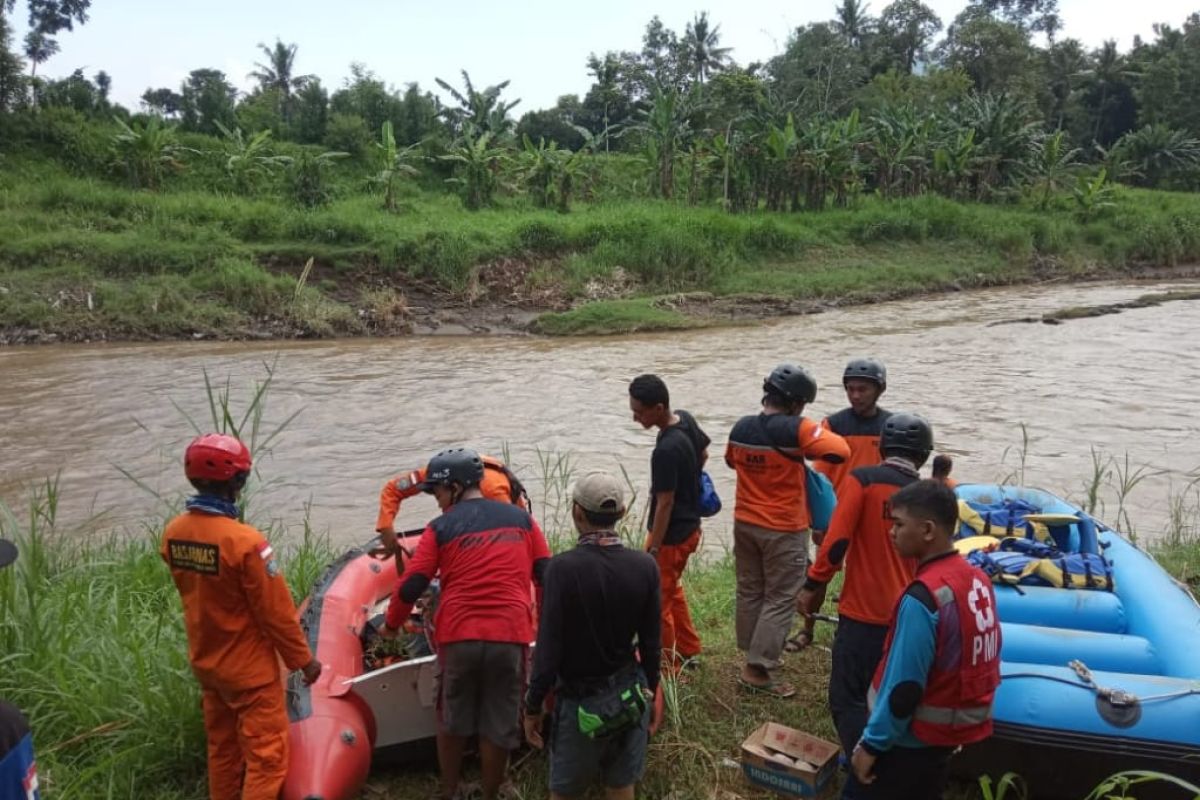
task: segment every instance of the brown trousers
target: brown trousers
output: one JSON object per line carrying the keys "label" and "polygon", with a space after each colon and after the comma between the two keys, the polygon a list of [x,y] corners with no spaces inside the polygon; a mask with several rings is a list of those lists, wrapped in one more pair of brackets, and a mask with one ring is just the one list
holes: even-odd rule
{"label": "brown trousers", "polygon": [[805,579],[810,531],[775,531],[735,520],[734,529],[734,550],[736,573],[736,636],[739,649],[745,652],[747,663],[770,671],[780,666],[783,646],[794,620],[796,597]]}

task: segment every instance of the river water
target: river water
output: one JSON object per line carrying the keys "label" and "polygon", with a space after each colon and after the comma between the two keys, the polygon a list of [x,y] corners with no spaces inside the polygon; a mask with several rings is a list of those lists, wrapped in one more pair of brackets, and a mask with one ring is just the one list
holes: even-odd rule
{"label": "river water", "polygon": [[[863,354],[884,359],[890,371],[885,407],[921,412],[934,422],[939,451],[954,454],[958,480],[992,481],[1024,474],[1024,482],[1079,498],[1093,470],[1093,450],[1151,472],[1125,502],[1131,524],[1141,536],[1154,537],[1169,523],[1169,497],[1180,493],[1200,459],[1193,394],[1200,386],[1200,302],[1184,301],[1057,325],[988,323],[1079,305],[1106,304],[1186,284],[1108,283],[1007,288],[850,308],[738,328],[581,339],[415,337],[398,339],[268,343],[185,343],[15,348],[0,350],[0,499],[21,514],[31,485],[58,473],[59,527],[82,534],[135,528],[158,503],[146,488],[177,499],[187,488],[179,462],[191,432],[183,414],[208,419],[203,372],[222,384],[227,378],[240,409],[270,362],[276,371],[263,423],[264,432],[299,412],[269,451],[255,459],[265,483],[252,503],[257,522],[275,518],[294,528],[305,518],[344,545],[372,534],[379,490],[388,476],[421,464],[441,447],[467,444],[497,455],[505,451],[535,497],[536,510],[552,528],[564,473],[592,468],[624,469],[644,499],[653,434],[632,422],[627,409],[626,383],[639,372],[657,372],[667,380],[675,406],[691,410],[713,439],[711,471],[727,507],[706,526],[716,547],[731,528],[732,474],[721,461],[725,438],[736,418],[757,409],[762,378],[777,362],[792,361],[812,369],[822,387],[809,413],[822,416],[846,405],[838,380],[845,360]],[[435,510],[431,499],[415,498],[403,507],[398,525],[418,528]],[[1115,520],[1120,472],[1114,471],[1102,494],[1101,516]]]}

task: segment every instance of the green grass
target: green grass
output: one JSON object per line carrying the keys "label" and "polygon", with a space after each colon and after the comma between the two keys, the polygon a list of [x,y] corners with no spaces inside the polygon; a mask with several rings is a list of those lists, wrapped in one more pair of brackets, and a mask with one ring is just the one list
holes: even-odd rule
{"label": "green grass", "polygon": [[[888,202],[866,197],[854,209],[811,213],[726,214],[715,208],[610,196],[578,205],[570,215],[534,209],[523,198],[502,198],[497,208],[471,213],[450,193],[402,185],[399,214],[382,211],[379,199],[351,180],[329,208],[308,212],[272,195],[256,198],[216,194],[187,181],[159,193],[132,191],[105,179],[79,177],[57,163],[32,156],[0,160],[0,287],[0,328],[35,327],[73,337],[90,330],[114,338],[188,336],[195,332],[239,336],[254,328],[285,337],[364,334],[358,286],[365,283],[461,296],[478,286],[477,271],[503,259],[528,267],[527,290],[550,287],[574,301],[598,298],[603,302],[542,319],[538,329],[548,333],[585,333],[679,327],[687,321],[637,300],[673,292],[706,291],[719,296],[754,293],[817,301],[855,302],[951,288],[1019,282],[1035,278],[1097,275],[1142,266],[1168,266],[1200,259],[1200,196],[1120,188],[1113,208],[1088,224],[1077,219],[1067,197],[1043,213],[1024,205],[969,205],[934,196]],[[294,280],[310,257],[321,279],[299,308],[292,300]]]}

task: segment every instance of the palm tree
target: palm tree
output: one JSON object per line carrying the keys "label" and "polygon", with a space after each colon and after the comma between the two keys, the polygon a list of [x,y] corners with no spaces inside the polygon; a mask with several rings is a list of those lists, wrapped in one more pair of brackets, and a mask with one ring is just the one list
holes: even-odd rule
{"label": "palm tree", "polygon": [[1069,148],[1064,141],[1065,131],[1059,130],[1035,143],[1032,157],[1027,167],[1027,176],[1036,184],[1040,184],[1041,190],[1038,206],[1039,210],[1046,210],[1054,193],[1064,187],[1068,178],[1073,176],[1077,168],[1078,148]]}
{"label": "palm tree", "polygon": [[285,120],[289,119],[292,103],[293,91],[300,91],[316,76],[310,75],[293,76],[296,54],[299,47],[295,44],[285,45],[278,38],[273,48],[259,42],[258,48],[266,56],[266,63],[256,62],[258,69],[251,73],[249,77],[256,79],[263,90],[274,90],[279,93],[281,104],[281,114]]}
{"label": "palm tree", "polygon": [[25,55],[29,58],[31,65],[30,79],[36,77],[36,70],[39,64],[44,62],[59,52],[60,48],[56,40],[36,28],[28,32],[25,39]]}
{"label": "palm tree", "polygon": [[835,9],[834,29],[845,38],[848,44],[855,49],[861,49],[870,28],[871,24],[866,3],[861,0],[842,0],[842,4]]}
{"label": "palm tree", "polygon": [[729,59],[730,48],[719,47],[720,39],[720,25],[710,27],[707,12],[700,12],[687,27],[683,42],[684,50],[691,65],[696,81],[702,85],[713,72],[721,70]]}
{"label": "palm tree", "polygon": [[1115,40],[1106,40],[1100,49],[1093,53],[1093,66],[1078,73],[1082,77],[1089,78],[1093,85],[1099,88],[1099,100],[1094,112],[1096,116],[1093,132],[1093,139],[1099,141],[1102,124],[1109,109],[1111,94],[1136,73],[1128,68],[1124,57],[1120,54]]}

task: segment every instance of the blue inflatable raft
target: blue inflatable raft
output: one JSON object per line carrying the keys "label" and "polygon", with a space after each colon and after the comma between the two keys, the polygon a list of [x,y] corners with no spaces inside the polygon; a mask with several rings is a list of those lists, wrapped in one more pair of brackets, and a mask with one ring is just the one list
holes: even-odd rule
{"label": "blue inflatable raft", "polygon": [[[1186,589],[1172,579],[1154,560],[1122,536],[1055,495],[1036,489],[994,485],[961,485],[956,493],[975,507],[1015,505],[1049,514],[1074,515],[1078,522],[1057,522],[1055,538],[1065,552],[1100,553],[1112,566],[1110,587],[1091,589],[996,585],[997,605],[1002,627],[1002,683],[994,701],[995,732],[992,739],[964,751],[955,761],[955,771],[969,777],[1017,772],[1025,778],[1036,797],[1084,798],[1103,778],[1123,770],[1157,770],[1200,785],[1200,607]],[[1191,797],[1186,791],[1164,785],[1153,790],[1159,797]],[[1137,798],[1151,797],[1138,786]],[[1014,535],[1023,536],[1019,524]]]}

